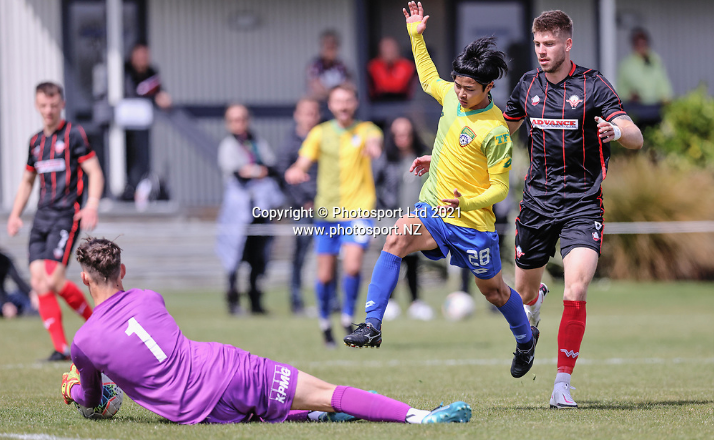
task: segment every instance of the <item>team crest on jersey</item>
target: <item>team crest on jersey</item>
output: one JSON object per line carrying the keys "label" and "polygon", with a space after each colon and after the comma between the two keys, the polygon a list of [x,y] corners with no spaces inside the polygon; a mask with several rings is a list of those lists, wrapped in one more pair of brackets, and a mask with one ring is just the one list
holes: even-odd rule
{"label": "team crest on jersey", "polygon": [[459,139],[460,146],[464,147],[471,143],[475,137],[475,134],[471,128],[467,126],[466,125],[461,132]]}
{"label": "team crest on jersey", "polygon": [[540,103],[540,97],[537,95],[535,95],[532,99],[531,103],[534,107],[535,106]]}
{"label": "team crest on jersey", "polygon": [[576,95],[572,95],[567,101],[571,106],[574,110],[582,101],[582,99],[581,99]]}
{"label": "team crest on jersey", "polygon": [[600,234],[596,231],[597,232],[593,232],[592,234],[593,240],[597,242],[600,241]]}
{"label": "team crest on jersey", "polygon": [[57,154],[61,154],[64,150],[65,148],[65,144],[64,142],[60,140],[55,143],[55,151]]}
{"label": "team crest on jersey", "polygon": [[34,155],[37,160],[41,159],[40,158],[40,146],[38,145],[33,148],[32,151],[33,157]]}
{"label": "team crest on jersey", "polygon": [[526,254],[522,251],[522,250],[520,246],[517,246],[515,250],[516,250],[516,258],[520,258]]}
{"label": "team crest on jersey", "polygon": [[352,136],[351,141],[352,145],[356,148],[360,146],[362,142],[360,136],[356,134]]}

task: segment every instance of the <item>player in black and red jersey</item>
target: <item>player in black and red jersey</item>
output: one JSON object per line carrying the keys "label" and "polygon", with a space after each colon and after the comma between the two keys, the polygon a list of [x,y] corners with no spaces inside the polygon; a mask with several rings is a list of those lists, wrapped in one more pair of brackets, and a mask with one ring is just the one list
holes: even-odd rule
{"label": "player in black and red jersey", "polygon": [[627,149],[641,149],[643,141],[641,132],[627,115],[613,86],[596,70],[578,66],[569,59],[572,46],[572,20],[562,11],[545,11],[534,20],[532,29],[536,54],[541,68],[526,73],[514,89],[504,114],[512,135],[525,121],[528,132],[527,146],[530,159],[519,216],[516,220],[516,290],[522,295],[531,324],[536,326],[540,319],[540,307],[548,290],[541,280],[546,263],[555,252],[556,243],[559,238],[565,273],[564,308],[558,336],[558,370],[550,405],[559,408],[577,408],[570,394],[570,377],[579,353],[585,328],[587,288],[596,270],[602,242],[604,212],[601,185],[606,176],[610,152],[610,142],[617,141]]}
{"label": "player in black and red jersey", "polygon": [[[43,120],[43,130],[33,136],[30,142],[27,165],[8,220],[7,229],[10,236],[15,236],[23,224],[20,216],[28,201],[36,178],[39,174],[40,187],[38,206],[30,234],[29,253],[31,285],[39,297],[39,313],[56,349],[48,360],[68,360],[70,353],[63,330],[61,310],[54,294],[61,296],[78,314],[87,319],[91,316],[92,311],[81,290],[64,276],[71,252],[76,243],[81,223],[84,230],[92,230],[97,222],[97,209],[105,180],[99,162],[89,144],[85,133],[81,126],[63,120],[61,114],[65,104],[62,87],[54,83],[46,82],[36,86],[36,107]],[[86,206],[82,209],[84,190],[84,173],[88,179],[88,196]]]}

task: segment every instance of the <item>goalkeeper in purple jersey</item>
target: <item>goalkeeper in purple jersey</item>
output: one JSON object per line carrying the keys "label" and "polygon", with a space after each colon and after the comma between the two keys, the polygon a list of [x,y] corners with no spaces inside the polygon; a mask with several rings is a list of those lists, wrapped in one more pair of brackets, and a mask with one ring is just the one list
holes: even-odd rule
{"label": "goalkeeper in purple jersey", "polygon": [[198,342],[187,339],[166,309],[162,295],[152,291],[137,289],[124,290],[122,280],[127,270],[121,262],[121,249],[110,240],[89,238],[77,248],[77,259],[82,268],[81,277],[96,304],[93,315],[76,333],[71,349],[72,360],[76,367],[63,375],[62,393],[66,403],[76,402],[86,408],[99,405],[102,392],[101,373],[105,373],[137,404],[171,421],[184,424],[207,423],[238,423],[258,420],[273,423],[287,421],[346,421],[359,419],[401,423],[427,423],[468,422],[472,410],[465,402],[456,402],[432,411],[420,410],[390,398],[351,387],[331,385],[289,365],[257,356],[233,346],[211,342]]}

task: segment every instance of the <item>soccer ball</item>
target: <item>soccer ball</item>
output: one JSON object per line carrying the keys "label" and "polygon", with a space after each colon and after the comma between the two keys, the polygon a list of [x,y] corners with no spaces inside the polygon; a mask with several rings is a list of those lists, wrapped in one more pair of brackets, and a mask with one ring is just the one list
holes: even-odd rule
{"label": "soccer ball", "polygon": [[442,312],[445,318],[451,321],[459,321],[465,319],[473,314],[475,310],[475,304],[473,298],[468,294],[462,291],[458,291],[448,294],[442,306]]}
{"label": "soccer ball", "polygon": [[80,405],[75,402],[75,405],[82,416],[89,419],[107,419],[113,417],[120,409],[123,399],[123,392],[110,378],[103,374],[102,375],[102,379],[103,389],[102,396],[99,406],[92,408],[88,408]]}

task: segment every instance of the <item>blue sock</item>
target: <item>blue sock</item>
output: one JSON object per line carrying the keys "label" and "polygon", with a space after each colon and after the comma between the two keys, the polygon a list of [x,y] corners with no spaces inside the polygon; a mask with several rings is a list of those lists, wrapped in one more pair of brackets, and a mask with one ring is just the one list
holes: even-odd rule
{"label": "blue sock", "polygon": [[375,265],[368,291],[365,310],[367,315],[366,322],[371,324],[377,329],[381,329],[381,323],[390,295],[395,288],[398,282],[402,258],[387,252],[382,251]]}
{"label": "blue sock", "polygon": [[532,334],[529,322],[524,309],[521,297],[516,291],[511,288],[510,290],[511,294],[506,304],[498,308],[500,312],[504,315],[510,326],[512,332],[517,342],[518,348],[523,350],[531,348]]}
{"label": "blue sock", "polygon": [[318,310],[319,317],[324,319],[328,319],[330,315],[330,297],[331,299],[330,290],[331,292],[330,285],[331,283],[323,283],[317,280],[315,287],[316,298]]}
{"label": "blue sock", "polygon": [[354,316],[355,303],[359,294],[359,292],[361,281],[361,275],[359,274],[353,276],[347,275],[343,275],[343,283],[344,295],[342,309],[342,313],[349,316]]}

